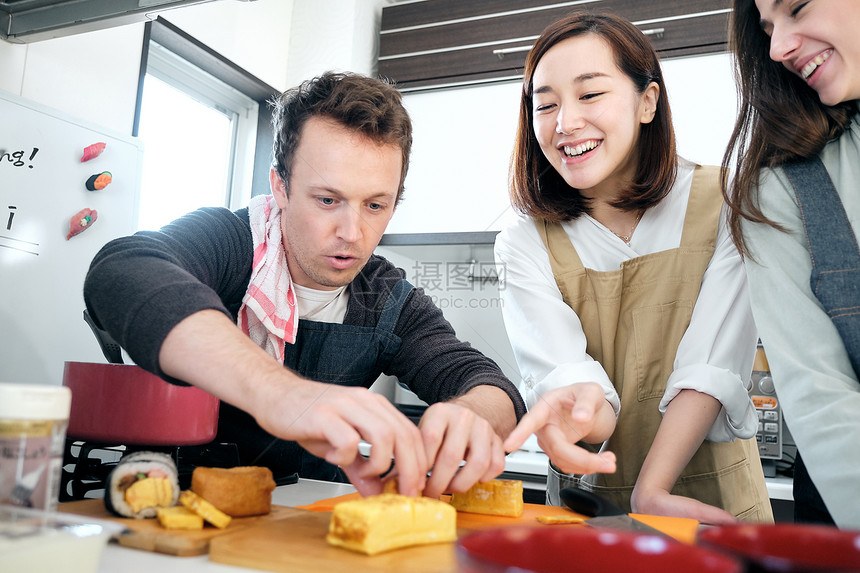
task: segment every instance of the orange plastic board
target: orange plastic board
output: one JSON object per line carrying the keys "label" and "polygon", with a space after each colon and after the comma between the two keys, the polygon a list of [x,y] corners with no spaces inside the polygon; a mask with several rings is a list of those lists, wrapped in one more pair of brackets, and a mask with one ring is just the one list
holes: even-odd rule
{"label": "orange plastic board", "polygon": [[697,520],[689,518],[680,518],[630,513],[630,517],[642,522],[666,534],[683,543],[690,545],[695,544],[699,523]]}
{"label": "orange plastic board", "polygon": [[135,519],[119,518],[108,512],[102,499],[89,499],[59,504],[59,511],[112,521],[122,524],[127,530],[116,538],[120,545],[131,548],[178,556],[192,556],[206,554],[209,550],[211,540],[217,537],[234,533],[250,526],[280,519],[297,511],[291,508],[280,506],[272,506],[272,512],[266,515],[242,518],[234,518],[226,528],[219,529],[207,524],[200,530],[168,530],[159,525],[156,519]]}

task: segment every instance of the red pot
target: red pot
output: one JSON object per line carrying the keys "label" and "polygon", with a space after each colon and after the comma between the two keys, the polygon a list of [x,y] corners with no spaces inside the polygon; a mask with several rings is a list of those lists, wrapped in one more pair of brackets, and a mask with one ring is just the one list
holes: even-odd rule
{"label": "red pot", "polygon": [[195,387],[173,385],[135,365],[65,362],[63,384],[72,390],[72,401],[67,436],[72,439],[122,445],[196,445],[213,441],[217,431],[219,400],[210,394]]}

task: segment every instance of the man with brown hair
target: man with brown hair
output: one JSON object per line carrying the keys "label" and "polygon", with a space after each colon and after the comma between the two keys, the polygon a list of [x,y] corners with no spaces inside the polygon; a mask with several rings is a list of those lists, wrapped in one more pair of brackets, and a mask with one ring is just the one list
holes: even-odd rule
{"label": "man with brown hair", "polygon": [[[363,495],[381,492],[383,475],[394,461],[401,494],[437,496],[444,491],[464,491],[477,481],[493,479],[504,467],[502,441],[526,410],[517,389],[490,359],[459,339],[430,298],[404,280],[404,272],[373,253],[401,197],[411,146],[411,123],[396,89],[382,81],[357,75],[326,73],[282,94],[274,104],[274,164],[270,173],[271,195],[253,197],[249,207],[234,212],[221,208],[201,208],[154,232],[145,231],[110,242],[95,256],[84,287],[86,306],[96,322],[116,338],[138,365],[175,383],[195,385],[222,399],[218,440],[238,443],[242,464],[268,465],[278,476],[297,472],[303,477],[331,480],[349,479]],[[431,405],[417,427],[383,397],[367,389],[382,372],[395,376]],[[373,444],[368,460],[357,454],[360,439]]]}

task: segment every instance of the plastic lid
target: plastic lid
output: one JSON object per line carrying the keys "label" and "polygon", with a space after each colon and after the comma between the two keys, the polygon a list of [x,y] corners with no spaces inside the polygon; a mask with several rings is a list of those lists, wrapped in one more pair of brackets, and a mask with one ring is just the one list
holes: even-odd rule
{"label": "plastic lid", "polygon": [[65,420],[69,418],[71,402],[71,390],[65,386],[52,385],[0,383],[0,419],[31,420]]}

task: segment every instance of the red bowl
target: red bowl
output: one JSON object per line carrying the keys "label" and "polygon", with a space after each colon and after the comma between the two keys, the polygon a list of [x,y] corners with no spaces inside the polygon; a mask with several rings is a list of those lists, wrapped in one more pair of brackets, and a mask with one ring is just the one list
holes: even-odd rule
{"label": "red bowl", "polygon": [[467,573],[486,573],[521,572],[542,573],[568,571],[578,571],[590,573],[614,573],[627,571],[641,573],[663,573],[675,571],[695,571],[701,573],[741,573],[741,563],[729,557],[694,546],[683,544],[661,536],[612,530],[562,526],[536,527],[523,526],[475,532],[464,537],[456,544],[459,571]]}
{"label": "red bowl", "polygon": [[70,439],[85,440],[118,445],[194,445],[212,442],[217,432],[219,400],[210,394],[196,387],[173,385],[135,365],[65,362],[63,384],[72,390],[71,410],[67,435]]}
{"label": "red bowl", "polygon": [[860,531],[843,531],[831,526],[798,524],[750,525],[742,524],[704,529],[698,533],[698,543],[707,548],[726,551],[767,572],[835,572],[860,571]]}

